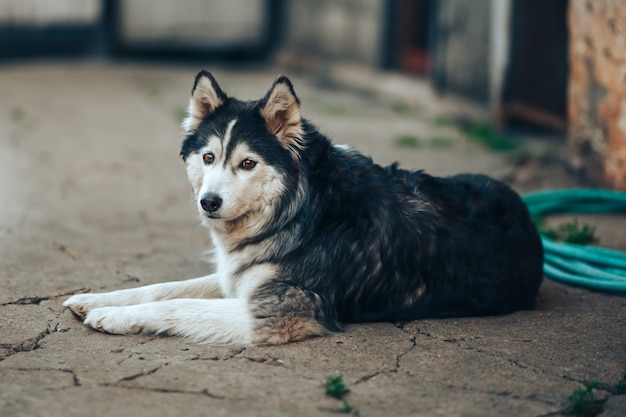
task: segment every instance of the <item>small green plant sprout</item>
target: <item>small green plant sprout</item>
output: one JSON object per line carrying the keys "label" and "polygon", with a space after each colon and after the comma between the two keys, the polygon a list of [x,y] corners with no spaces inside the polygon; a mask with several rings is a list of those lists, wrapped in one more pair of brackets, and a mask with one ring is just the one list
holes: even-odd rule
{"label": "small green plant sprout", "polygon": [[344,383],[341,375],[334,377],[328,377],[325,385],[326,391],[326,395],[339,399],[342,399],[349,391],[349,390]]}
{"label": "small green plant sprout", "polygon": [[342,405],[339,409],[339,411],[346,414],[351,412],[352,410],[352,408],[349,403],[345,400],[342,401]]}
{"label": "small green plant sprout", "polygon": [[620,381],[615,385],[614,390],[617,395],[622,395],[626,394],[626,373],[625,373]]}
{"label": "small green plant sprout", "polygon": [[553,240],[582,245],[596,245],[599,241],[595,234],[595,228],[586,224],[579,224],[578,219],[574,219],[574,220],[560,224],[555,228],[545,228],[541,220],[536,220],[536,223],[539,233]]}
{"label": "small green plant sprout", "polygon": [[604,401],[597,400],[594,396],[594,391],[598,385],[598,381],[593,381],[585,384],[585,388],[581,390],[575,390],[569,398],[568,396],[568,405],[564,411],[566,415],[574,417],[592,417],[597,415],[601,412]]}
{"label": "small green plant sprout", "polygon": [[334,377],[328,377],[325,385],[326,391],[326,395],[330,396],[342,401],[341,407],[339,408],[339,412],[344,413],[348,413],[352,412],[352,408],[348,402],[344,398],[350,391],[346,386],[343,380],[341,375]]}
{"label": "small green plant sprout", "polygon": [[395,146],[405,148],[415,148],[419,147],[421,143],[420,139],[414,136],[410,135],[401,135],[394,137],[393,142]]}

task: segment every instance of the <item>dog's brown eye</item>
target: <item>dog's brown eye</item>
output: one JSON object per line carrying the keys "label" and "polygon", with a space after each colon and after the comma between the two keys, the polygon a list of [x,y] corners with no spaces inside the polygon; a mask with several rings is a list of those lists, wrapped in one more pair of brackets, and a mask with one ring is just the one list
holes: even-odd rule
{"label": "dog's brown eye", "polygon": [[254,168],[256,165],[258,163],[253,160],[249,159],[244,159],[241,164],[242,168],[247,169],[245,170],[250,170]]}
{"label": "dog's brown eye", "polygon": [[209,152],[203,155],[203,159],[205,164],[212,164],[214,161],[215,157],[213,153]]}

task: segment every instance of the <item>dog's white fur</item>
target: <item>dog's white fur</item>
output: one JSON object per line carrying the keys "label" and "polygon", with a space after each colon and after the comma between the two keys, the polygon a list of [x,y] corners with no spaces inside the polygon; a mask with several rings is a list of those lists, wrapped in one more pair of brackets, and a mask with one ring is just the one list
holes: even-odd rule
{"label": "dog's white fur", "polygon": [[[253,320],[249,303],[250,294],[262,283],[274,278],[275,272],[272,266],[265,264],[257,265],[247,269],[242,273],[234,274],[240,267],[253,258],[252,248],[232,254],[227,250],[245,237],[257,233],[265,224],[256,219],[246,222],[239,221],[237,231],[219,226],[228,223],[223,221],[213,222],[205,216],[201,216],[203,223],[210,228],[215,248],[214,253],[218,271],[214,274],[191,280],[150,285],[142,287],[99,294],[79,294],[71,297],[62,304],[83,320],[85,324],[94,329],[113,334],[132,334],[143,332],[182,336],[200,342],[215,344],[242,344],[263,343],[267,341],[254,339]],[[253,212],[260,213],[260,218],[269,217],[263,210],[271,210],[272,202],[281,191],[278,176],[271,166],[264,164],[260,156],[252,154],[245,145],[238,146],[230,159],[235,163],[249,157],[259,164],[254,173],[240,170],[234,173],[224,155],[236,119],[230,122],[223,138],[210,137],[204,150],[187,158],[187,174],[197,200],[198,212],[203,213],[199,196],[212,192],[222,195],[226,204],[221,208],[222,220],[236,219],[244,213]],[[192,96],[189,107],[189,116],[183,123],[183,129],[189,131],[196,128],[207,109],[219,105],[219,100],[210,87],[201,82]],[[202,154],[211,151],[220,163],[207,165],[202,162]],[[283,96],[277,95],[276,100],[283,100]],[[277,341],[284,344],[289,339]]]}
{"label": "dog's white fur", "polygon": [[248,270],[234,281],[230,279],[230,271],[223,271],[210,275],[190,280],[155,284],[137,288],[121,290],[99,294],[80,294],[72,296],[63,304],[75,314],[84,318],[84,323],[94,329],[113,334],[134,334],[142,332],[182,336],[197,342],[216,344],[253,344],[253,321],[249,308],[248,299],[252,291],[274,273],[271,267],[259,265]]}

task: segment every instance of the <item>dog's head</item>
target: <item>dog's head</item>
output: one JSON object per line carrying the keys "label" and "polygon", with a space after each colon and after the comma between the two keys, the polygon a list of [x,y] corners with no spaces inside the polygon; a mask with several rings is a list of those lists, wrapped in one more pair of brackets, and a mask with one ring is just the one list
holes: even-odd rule
{"label": "dog's head", "polygon": [[186,137],[182,144],[181,154],[187,165],[187,172],[197,200],[197,207],[205,224],[248,222],[248,227],[272,216],[284,192],[296,181],[300,153],[305,145],[303,137],[300,104],[290,81],[284,76],[279,77],[260,101],[243,101],[227,96],[210,73],[202,70],[196,77],[188,109],[188,117],[182,122]]}

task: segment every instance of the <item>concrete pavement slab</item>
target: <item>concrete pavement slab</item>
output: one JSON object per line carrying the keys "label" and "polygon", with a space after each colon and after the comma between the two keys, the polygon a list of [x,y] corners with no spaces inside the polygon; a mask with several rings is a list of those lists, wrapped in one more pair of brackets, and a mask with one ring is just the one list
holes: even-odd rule
{"label": "concrete pavement slab", "polygon": [[[347,414],[363,416],[533,416],[560,415],[570,394],[588,380],[600,381],[599,394],[608,398],[605,415],[626,415],[623,398],[609,389],[626,373],[626,299],[622,296],[599,293],[546,281],[540,291],[537,308],[505,316],[356,325],[328,337],[277,347],[233,347],[196,345],[180,339],[149,336],[118,337],[91,331],[60,306],[69,294],[110,290],[205,275],[212,268],[200,259],[210,243],[204,231],[198,227],[183,164],[179,158],[180,120],[198,66],[158,66],[88,62],[8,64],[0,67],[0,416],[133,416],[186,415],[297,416],[337,415],[343,402],[325,395],[324,384],[328,377],[341,375],[350,391],[345,399],[352,409]],[[292,76],[305,115],[338,143],[350,143],[383,164],[399,160],[402,166],[442,175],[464,172],[482,172],[510,181],[519,190],[578,185],[578,181],[551,158],[531,158],[524,165],[468,142],[458,128],[437,122],[440,111],[453,112],[455,102],[397,105],[396,99],[338,88],[326,89],[304,75]],[[214,73],[226,91],[246,99],[263,96],[280,70],[276,68],[235,69],[217,68]],[[605,244],[624,249],[626,238],[620,231],[621,218],[600,222],[598,233]],[[419,145],[407,148],[398,145],[398,136],[413,136]]]}

